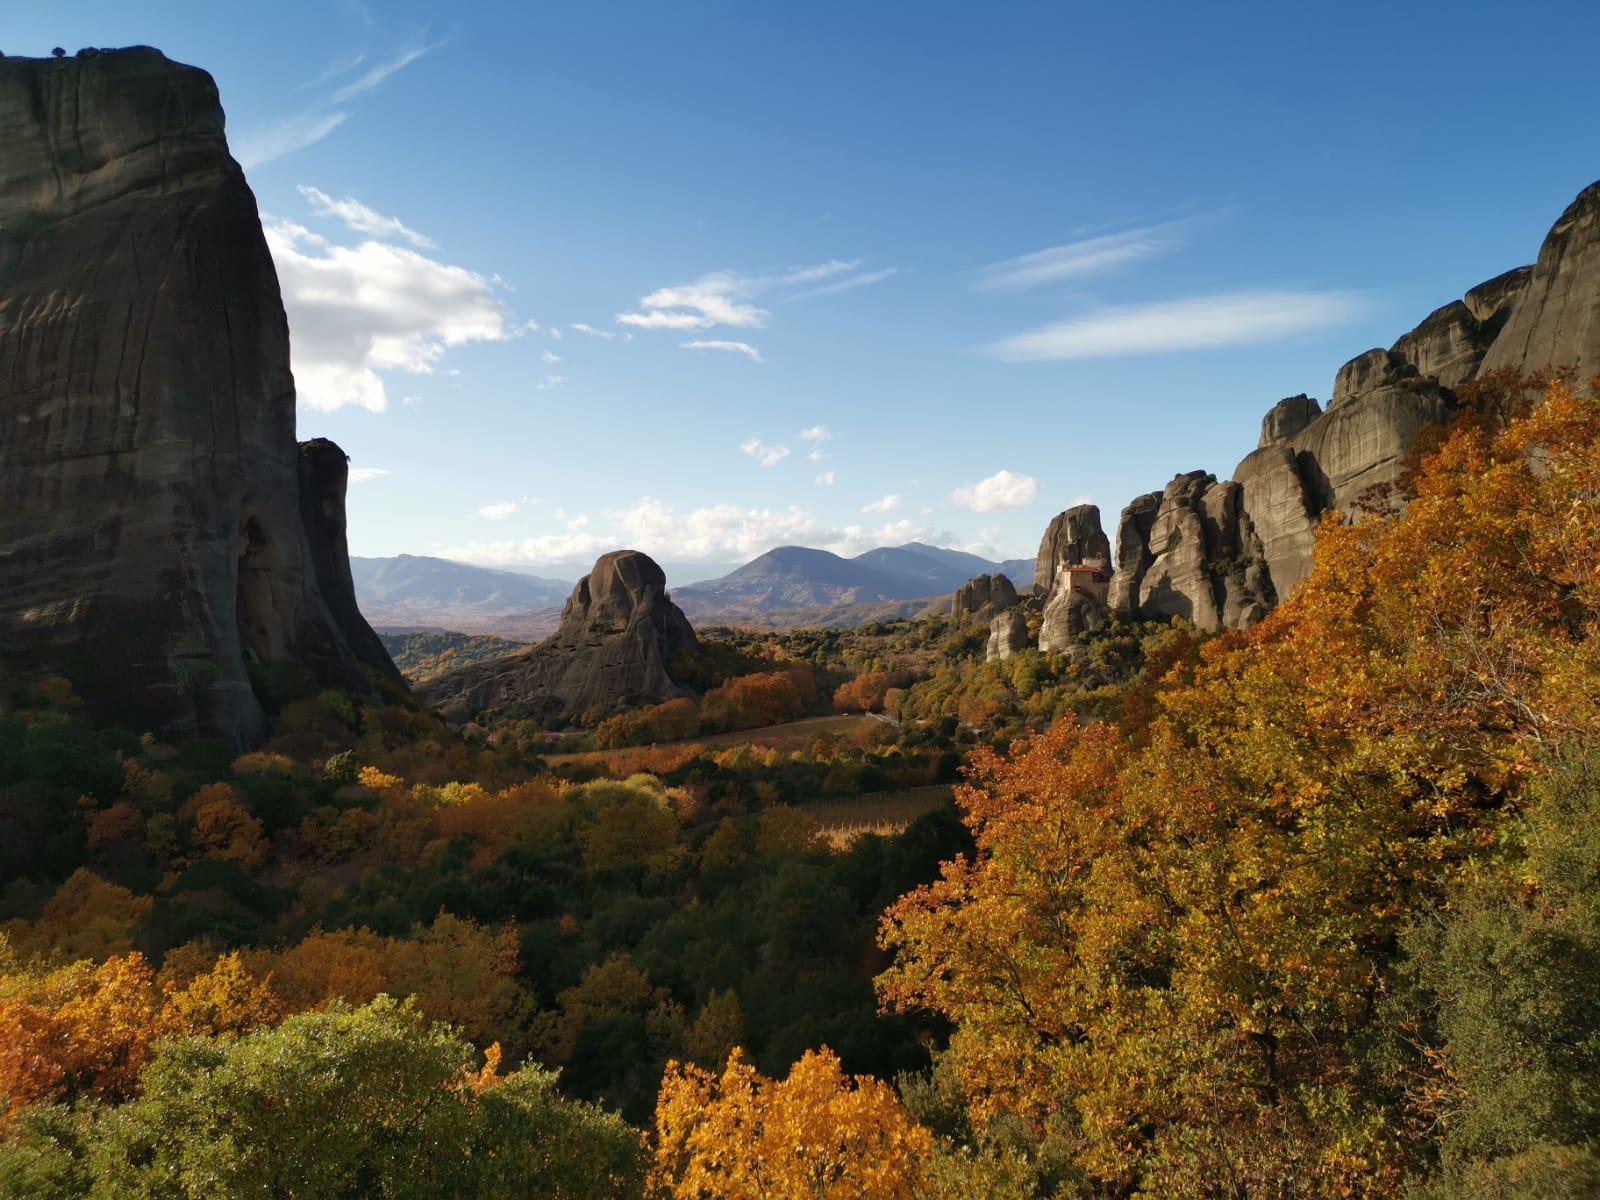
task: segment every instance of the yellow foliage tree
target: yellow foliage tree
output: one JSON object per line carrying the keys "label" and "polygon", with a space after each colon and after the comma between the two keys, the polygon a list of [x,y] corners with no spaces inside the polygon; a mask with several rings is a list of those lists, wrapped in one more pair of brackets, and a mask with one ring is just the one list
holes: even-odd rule
{"label": "yellow foliage tree", "polygon": [[675,1200],[913,1200],[924,1159],[932,1149],[932,1135],[910,1118],[888,1085],[875,1079],[845,1076],[835,1055],[825,1049],[807,1052],[782,1082],[761,1077],[735,1048],[720,1077],[691,1065],[669,1063],[655,1112],[653,1184]]}

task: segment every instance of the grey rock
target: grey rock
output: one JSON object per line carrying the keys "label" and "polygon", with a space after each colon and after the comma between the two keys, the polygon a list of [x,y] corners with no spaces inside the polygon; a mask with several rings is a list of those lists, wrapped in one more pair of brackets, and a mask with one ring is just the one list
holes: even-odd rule
{"label": "grey rock", "polygon": [[1533,267],[1529,265],[1515,268],[1474,287],[1465,294],[1463,301],[1469,310],[1480,323],[1488,324],[1497,321],[1503,326],[1514,306],[1521,298],[1533,273]]}
{"label": "grey rock", "polygon": [[1244,628],[1265,614],[1275,601],[1263,549],[1243,504],[1243,489],[1235,482],[1220,483],[1209,473],[1197,471],[1177,476],[1164,489],[1145,547],[1150,560],[1139,581],[1137,611],[1142,617],[1182,617],[1203,629]]}
{"label": "grey rock", "polygon": [[1318,401],[1304,394],[1281,399],[1263,418],[1258,448],[1264,448],[1281,445],[1293,439],[1321,414],[1322,410]]}
{"label": "grey rock", "polygon": [[1114,611],[1130,615],[1137,607],[1140,585],[1154,557],[1150,549],[1150,534],[1161,506],[1162,492],[1150,492],[1135,498],[1121,513],[1118,526],[1115,571],[1110,585],[1109,604]]}
{"label": "grey rock", "polygon": [[1028,648],[1029,639],[1026,615],[1021,608],[1014,607],[993,617],[986,649],[986,661],[1007,659],[1022,650]]}
{"label": "grey rock", "polygon": [[1019,601],[1019,594],[1009,578],[1003,573],[976,576],[964,584],[952,595],[951,614],[956,619],[970,618],[982,624],[988,624],[1000,613],[1015,606]]}
{"label": "grey rock", "polygon": [[1483,360],[1483,370],[1509,366],[1525,373],[1549,367],[1576,366],[1580,381],[1600,371],[1600,181],[1583,190],[1561,215],[1544,240],[1537,259],[1507,321]]}
{"label": "grey rock", "polygon": [[1082,641],[1085,635],[1103,628],[1108,618],[1106,606],[1094,596],[1080,589],[1059,586],[1051,594],[1045,604],[1040,628],[1039,647],[1042,651],[1063,651]]}
{"label": "grey rock", "polygon": [[1276,595],[1283,597],[1310,571],[1313,562],[1314,534],[1321,508],[1301,471],[1299,454],[1292,445],[1274,445],[1253,451],[1235,468],[1234,479],[1241,486],[1243,506],[1256,531]]}
{"label": "grey rock", "polygon": [[[266,718],[249,679],[252,662],[296,660],[323,684],[368,689],[363,665],[393,674],[387,654],[341,592],[342,472],[312,471],[304,510],[286,319],[253,196],[226,145],[222,108],[211,76],[145,47],[69,59],[0,58],[0,648],[21,669],[67,675],[98,717],[171,736],[211,735],[244,746],[265,731]],[[307,531],[302,511],[321,512],[319,529]]]}
{"label": "grey rock", "polygon": [[637,702],[658,702],[690,694],[671,674],[675,658],[698,649],[699,643],[687,619],[667,595],[664,572],[650,557],[638,551],[618,551],[602,556],[566,601],[557,633],[528,651],[445,674],[418,688],[419,697],[435,705],[463,704],[469,712],[492,715],[580,715],[593,708],[610,708]]}
{"label": "grey rock", "polygon": [[1098,562],[1110,569],[1111,561],[1110,543],[1102,528],[1098,506],[1091,504],[1076,505],[1057,515],[1050,523],[1042,539],[1036,560],[1033,587],[1035,594],[1046,596],[1052,593],[1057,571],[1063,567],[1083,563]]}

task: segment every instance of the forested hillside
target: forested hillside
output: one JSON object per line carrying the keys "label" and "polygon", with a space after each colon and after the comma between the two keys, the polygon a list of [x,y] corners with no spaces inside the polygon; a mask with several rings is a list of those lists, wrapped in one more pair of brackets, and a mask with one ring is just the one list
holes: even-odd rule
{"label": "forested hillside", "polygon": [[[1252,630],[1206,638],[1178,623],[1107,627],[1078,664],[1035,651],[984,663],[980,631],[943,617],[850,630],[720,634],[706,642],[701,697],[625,713],[558,745],[531,722],[451,727],[391,686],[362,698],[279,677],[273,740],[252,753],[95,727],[64,680],[8,677],[0,722],[1,868],[0,1196],[213,1196],[260,1188],[332,1196],[1008,1197],[1585,1196],[1600,1188],[1600,977],[1600,655],[1600,401],[1557,382],[1537,406],[1518,388],[1495,391],[1421,447],[1395,489],[1399,515],[1320,525],[1312,575]],[[910,794],[934,797],[919,818],[885,804]],[[937,785],[956,780],[956,809],[939,804]]]}

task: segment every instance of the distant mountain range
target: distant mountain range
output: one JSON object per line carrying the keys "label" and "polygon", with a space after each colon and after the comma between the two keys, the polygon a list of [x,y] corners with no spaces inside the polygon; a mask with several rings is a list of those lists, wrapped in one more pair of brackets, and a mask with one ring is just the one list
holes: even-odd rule
{"label": "distant mountain range", "polygon": [[[836,609],[836,613],[817,613],[817,623],[847,623],[922,610],[915,602],[945,597],[974,575],[1004,572],[1021,589],[1031,584],[1034,564],[1030,558],[995,562],[970,553],[913,542],[846,558],[824,550],[796,546],[776,548],[719,578],[669,588],[672,597],[695,624],[706,625],[763,618],[772,613],[783,626],[802,622],[805,610]],[[488,633],[531,641],[553,632],[573,583],[424,556],[403,555],[386,558],[351,558],[358,602],[364,615],[375,627]]]}
{"label": "distant mountain range", "polygon": [[383,558],[350,558],[358,605],[374,627],[445,629],[466,632],[500,632],[496,623],[508,617],[561,607],[573,588],[571,582],[470,565],[434,557],[403,555]]}
{"label": "distant mountain range", "polygon": [[773,611],[841,606],[859,606],[948,595],[973,576],[1003,571],[1022,588],[1031,583],[1033,566],[1031,559],[996,563],[973,554],[913,542],[900,546],[875,549],[849,559],[820,549],[792,546],[775,548],[723,577],[672,589],[672,597],[693,621],[703,624]]}

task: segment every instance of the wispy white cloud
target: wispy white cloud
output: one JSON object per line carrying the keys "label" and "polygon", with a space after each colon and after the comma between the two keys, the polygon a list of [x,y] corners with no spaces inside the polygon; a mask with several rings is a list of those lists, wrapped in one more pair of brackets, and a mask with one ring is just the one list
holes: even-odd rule
{"label": "wispy white cloud", "polygon": [[770,468],[775,466],[790,454],[788,447],[767,444],[757,437],[753,436],[740,444],[741,451],[759,462],[762,467]]}
{"label": "wispy white cloud", "polygon": [[400,238],[422,249],[437,248],[432,240],[395,218],[383,215],[353,198],[336,199],[314,187],[300,184],[297,189],[317,214],[338,219],[356,232],[377,238]]}
{"label": "wispy white cloud", "polygon": [[757,349],[748,343],[739,341],[717,340],[692,340],[681,343],[682,348],[694,350],[705,350],[736,353],[744,355],[754,362],[762,364],[765,360]]}
{"label": "wispy white cloud", "polygon": [[883,514],[894,510],[902,505],[903,497],[897,493],[892,493],[884,496],[863,506],[861,510],[863,514]]}
{"label": "wispy white cloud", "polygon": [[1023,289],[1109,271],[1126,264],[1161,254],[1180,247],[1187,238],[1188,222],[1180,220],[1162,223],[1058,245],[986,266],[979,273],[975,286],[984,289]]}
{"label": "wispy white cloud", "polygon": [[327,67],[315,77],[299,85],[297,90],[318,87],[360,66],[368,57],[366,51],[355,51],[340,56],[331,61]]}
{"label": "wispy white cloud", "polygon": [[1338,325],[1352,319],[1361,309],[1359,298],[1344,292],[1260,292],[1224,294],[1190,299],[1111,307],[1002,339],[989,348],[994,355],[1005,361],[1065,360],[1166,353],[1265,342]]}
{"label": "wispy white cloud", "polygon": [[392,474],[389,469],[370,467],[352,467],[348,473],[348,482],[352,485],[362,484]]}
{"label": "wispy white cloud", "polygon": [[832,470],[826,470],[815,476],[815,483],[824,486],[831,486],[835,484],[836,480],[836,473]]}
{"label": "wispy white cloud", "polygon": [[494,521],[505,520],[516,513],[518,506],[515,501],[503,501],[488,504],[481,507],[477,510],[477,516],[484,519]]}
{"label": "wispy white cloud", "polygon": [[345,111],[300,113],[283,119],[265,128],[245,132],[233,142],[234,153],[241,165],[250,169],[316,143],[339,127],[349,117]]}
{"label": "wispy white cloud", "polygon": [[375,65],[354,80],[336,90],[332,95],[333,103],[343,103],[358,95],[371,90],[396,73],[439,47],[435,44],[411,46]]}
{"label": "wispy white cloud", "polygon": [[560,356],[545,348],[541,353],[541,359],[545,364],[553,365],[561,363],[563,360]]}
{"label": "wispy white cloud", "polygon": [[789,269],[781,278],[782,283],[789,285],[815,284],[855,270],[861,266],[862,259],[852,260],[830,260],[822,263]]}
{"label": "wispy white cloud", "polygon": [[661,329],[683,332],[700,331],[719,326],[738,328],[763,328],[769,322],[770,312],[755,302],[769,295],[780,301],[795,300],[832,293],[877,282],[895,273],[893,268],[855,274],[863,260],[829,260],[772,274],[748,274],[733,270],[713,271],[691,282],[658,289],[643,297],[635,311],[618,313],[617,323],[641,329]]}
{"label": "wispy white cloud", "polygon": [[840,280],[818,286],[795,294],[789,299],[802,300],[832,295],[881,282],[899,273],[897,268],[887,268],[870,272],[865,272]]}
{"label": "wispy white cloud", "polygon": [[1002,470],[970,486],[956,489],[951,496],[952,503],[979,513],[985,513],[1023,508],[1034,500],[1039,488],[1037,480],[1029,475]]}
{"label": "wispy white cloud", "polygon": [[416,375],[433,374],[447,349],[473,342],[507,341],[519,331],[487,278],[463,267],[446,264],[410,248],[369,240],[353,246],[337,245],[298,224],[268,216],[264,220],[266,239],[275,262],[292,333],[291,354],[299,399],[310,408],[326,411],[353,404],[379,413],[388,407],[383,372],[400,371]]}
{"label": "wispy white cloud", "polygon": [[796,436],[805,441],[818,443],[832,439],[833,433],[826,425],[818,424],[800,430]]}
{"label": "wispy white cloud", "polygon": [[[573,330],[591,337],[607,340],[614,340],[619,336],[616,332],[599,328],[581,322],[572,323],[569,327]],[[559,338],[560,332],[552,329],[552,336]]]}

